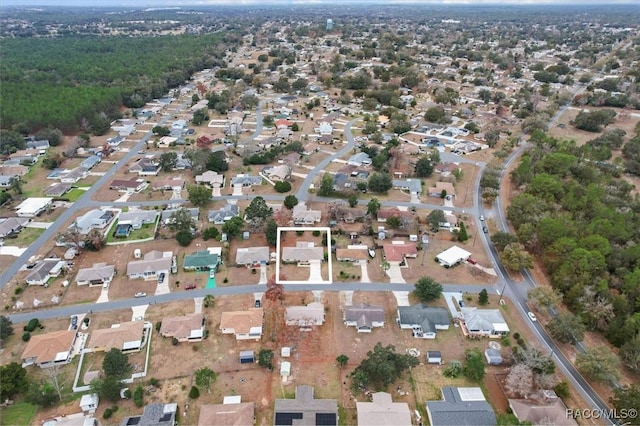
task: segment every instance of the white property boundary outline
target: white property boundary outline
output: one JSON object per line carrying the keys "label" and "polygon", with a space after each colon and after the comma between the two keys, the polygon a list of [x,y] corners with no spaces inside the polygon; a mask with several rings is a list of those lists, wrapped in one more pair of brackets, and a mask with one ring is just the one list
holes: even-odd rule
{"label": "white property boundary outline", "polygon": [[[329,227],[278,227],[277,233],[276,254],[276,284],[332,284],[332,262],[331,239],[331,231]],[[308,281],[299,281],[281,280],[280,277],[281,253],[281,234],[286,231],[315,231],[326,232],[327,236],[328,264],[328,271],[329,279],[315,282]]]}

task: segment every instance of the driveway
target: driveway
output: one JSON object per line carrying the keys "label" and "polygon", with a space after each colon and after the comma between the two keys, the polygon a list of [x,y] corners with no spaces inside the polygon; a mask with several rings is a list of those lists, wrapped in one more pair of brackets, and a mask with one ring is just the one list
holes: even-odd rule
{"label": "driveway", "polygon": [[233,188],[233,196],[242,196],[243,194],[242,187],[243,189],[242,185],[234,185]]}
{"label": "driveway", "polygon": [[163,281],[158,283],[156,288],[155,295],[159,295],[166,294],[170,293],[169,282],[169,271],[162,271],[165,273],[165,277]]}
{"label": "driveway", "polygon": [[100,295],[96,302],[97,303],[104,303],[109,302],[108,292],[109,288],[107,285],[107,287],[102,287]]}
{"label": "driveway", "polygon": [[368,275],[368,261],[366,260],[362,260],[360,261],[361,273],[361,282],[364,283],[370,283],[371,281]]}
{"label": "driveway", "polygon": [[17,257],[21,256],[27,249],[28,248],[20,248],[16,246],[0,246],[0,255],[7,255]]}
{"label": "driveway", "polygon": [[143,305],[135,306],[131,307],[132,311],[132,321],[143,320],[147,309],[149,305],[147,304]]}
{"label": "driveway", "polygon": [[393,293],[397,301],[397,306],[410,306],[409,299],[409,292],[407,291],[393,291]]}
{"label": "driveway", "polygon": [[214,187],[212,191],[212,196],[215,197],[221,197],[221,188],[219,187]]}
{"label": "driveway", "polygon": [[24,226],[28,228],[33,228],[46,229],[54,223],[52,222],[37,222],[31,221]]}
{"label": "driveway", "polygon": [[322,277],[321,268],[321,261],[317,260],[313,261],[310,261],[310,273],[308,281],[310,283],[323,283],[324,281]]}
{"label": "driveway", "polygon": [[415,193],[411,193],[411,198],[410,202],[415,204],[419,204],[420,203],[420,199],[419,194]]}
{"label": "driveway", "polygon": [[406,283],[402,275],[400,266],[398,265],[390,265],[389,269],[385,273],[389,276],[391,282],[394,283]]}
{"label": "driveway", "polygon": [[261,264],[260,267],[260,279],[258,284],[266,284],[267,282],[267,265],[265,264]]}

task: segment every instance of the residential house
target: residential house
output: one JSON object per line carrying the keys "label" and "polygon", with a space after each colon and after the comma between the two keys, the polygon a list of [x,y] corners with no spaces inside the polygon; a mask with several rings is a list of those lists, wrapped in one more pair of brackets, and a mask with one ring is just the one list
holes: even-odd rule
{"label": "residential house", "polygon": [[347,248],[337,248],[335,252],[336,258],[339,261],[347,262],[351,262],[359,264],[363,262],[365,263],[369,260],[368,247],[365,245],[348,245]]}
{"label": "residential house", "polygon": [[297,425],[304,425],[311,424],[327,426],[338,426],[338,407],[337,400],[333,399],[314,399],[314,387],[307,385],[298,385],[295,391],[295,399],[276,399],[274,409],[274,426]]}
{"label": "residential house", "polygon": [[461,169],[460,168],[459,164],[454,163],[450,163],[444,162],[446,163],[440,163],[436,165],[435,164],[434,170],[435,172],[440,174],[445,177],[448,176],[457,171]]}
{"label": "residential house", "polygon": [[192,168],[192,164],[190,159],[185,157],[181,154],[178,154],[175,164],[173,167],[173,170],[183,170],[190,169]]}
{"label": "residential house", "polygon": [[342,219],[345,223],[350,224],[357,222],[355,221],[360,221],[365,218],[367,212],[363,209],[355,207],[351,208],[345,208],[345,213]]}
{"label": "residential house", "polygon": [[72,189],[72,185],[67,183],[56,183],[46,188],[44,192],[47,197],[60,197]]}
{"label": "residential house", "polygon": [[0,164],[0,176],[9,177],[15,177],[19,178],[25,175],[29,172],[30,168],[28,166],[20,165],[16,165],[10,166],[5,164]]}
{"label": "residential house", "polygon": [[163,179],[152,182],[151,186],[154,191],[160,190],[173,191],[180,191],[185,188],[186,184],[185,180],[180,177],[171,177]]}
{"label": "residential house", "polygon": [[145,325],[144,321],[131,321],[118,324],[114,324],[109,328],[93,330],[90,335],[86,348],[90,349],[94,352],[102,351],[107,352],[114,348],[124,352],[131,352],[138,351],[142,348],[142,344],[144,340],[145,329]]}
{"label": "residential house", "polygon": [[317,302],[313,302],[306,305],[298,306],[290,306],[286,308],[285,317],[285,321],[288,326],[298,326],[302,328],[317,326],[324,324],[325,315],[324,304]]}
{"label": "residential house", "polygon": [[121,143],[125,141],[125,139],[124,137],[119,135],[119,136],[114,137],[110,138],[107,139],[107,144],[112,147],[116,147],[120,145]]}
{"label": "residential house", "polygon": [[78,285],[100,286],[107,287],[112,280],[115,274],[115,265],[107,265],[107,263],[96,263],[90,268],[83,268],[79,270],[76,276],[76,281]]}
{"label": "residential house", "polygon": [[471,255],[471,253],[455,245],[450,248],[440,253],[436,257],[437,262],[446,268],[452,267],[460,263],[466,262]]}
{"label": "residential house", "polygon": [[147,181],[135,177],[128,180],[117,179],[113,180],[110,184],[110,189],[118,190],[120,192],[139,192],[147,186]]}
{"label": "residential house", "polygon": [[292,170],[290,166],[286,164],[282,164],[277,166],[268,166],[263,169],[263,174],[273,181],[285,181],[291,177]]}
{"label": "residential house", "polygon": [[118,132],[119,136],[123,136],[124,137],[128,136],[132,134],[136,131],[135,123],[130,121],[118,120],[118,123],[111,126],[111,129],[116,132]]}
{"label": "residential house", "polygon": [[334,139],[331,134],[326,134],[319,137],[318,136],[317,142],[318,144],[323,145],[333,144],[334,140]]}
{"label": "residential house", "polygon": [[80,164],[80,168],[81,167],[87,170],[91,170],[94,167],[101,162],[101,157],[97,155],[91,155]]}
{"label": "residential house", "polygon": [[77,167],[60,175],[60,182],[70,184],[75,184],[81,179],[85,178],[88,174],[88,170],[83,167]]}
{"label": "residential house", "polygon": [[231,179],[231,187],[238,186],[246,187],[250,186],[261,185],[262,183],[262,178],[258,176],[255,176],[243,174],[239,174]]}
{"label": "residential house", "polygon": [[11,187],[12,184],[14,179],[19,179],[19,178],[13,175],[0,175],[0,187],[3,188],[7,188]]}
{"label": "residential house", "polygon": [[234,217],[239,215],[239,209],[237,204],[227,204],[218,210],[210,210],[208,213],[208,221],[218,225],[223,224],[227,221]]}
{"label": "residential house", "polygon": [[144,411],[142,415],[132,416],[125,417],[120,424],[120,426],[174,426],[176,422],[177,403],[166,404],[160,403],[153,403],[145,406]]}
{"label": "residential house", "polygon": [[40,261],[30,270],[30,272],[25,279],[28,285],[46,285],[50,278],[58,277],[61,273],[62,269],[66,266],[66,262],[58,258],[48,258]]}
{"label": "residential house", "polygon": [[236,251],[236,258],[235,263],[238,265],[244,265],[250,267],[257,266],[261,264],[268,264],[270,259],[270,252],[268,246],[262,246],[260,247],[254,247],[238,248]]}
{"label": "residential house", "polygon": [[401,426],[412,426],[411,412],[407,402],[393,402],[392,397],[389,393],[383,392],[376,392],[371,395],[371,402],[356,402],[357,414],[357,424],[361,426],[386,425]]}
{"label": "residential house", "polygon": [[432,197],[441,198],[443,193],[447,195],[455,198],[456,194],[455,189],[452,183],[448,182],[436,182],[434,187],[428,187],[428,195]]}
{"label": "residential house", "polygon": [[355,326],[358,333],[371,333],[373,328],[384,327],[385,321],[385,312],[383,306],[379,305],[357,304],[358,305],[344,306],[344,322],[347,327]]}
{"label": "residential house", "polygon": [[[172,215],[180,209],[166,209],[161,212],[161,216],[160,220],[162,224],[167,225],[171,224],[173,220],[172,219]],[[196,207],[192,208],[186,208],[190,215],[193,222],[197,222],[199,218],[199,214],[200,210]]]}
{"label": "residential house", "polygon": [[197,251],[184,257],[183,267],[185,271],[211,271],[215,272],[217,268],[221,261],[218,255],[207,250],[200,250],[202,251]]}
{"label": "residential house", "polygon": [[0,219],[0,238],[4,238],[14,234],[18,234],[27,223],[29,223],[29,219],[16,217],[10,217],[8,218]]}
{"label": "residential house", "polygon": [[390,207],[392,208],[379,209],[377,213],[377,222],[385,222],[391,217],[397,217],[402,220],[410,220],[414,217],[410,211],[399,210],[397,207]]}
{"label": "residential house", "polygon": [[143,259],[131,261],[127,264],[127,274],[130,279],[144,278],[145,280],[150,279],[155,279],[162,272],[168,273],[171,268],[173,254],[171,251],[165,252],[155,250],[145,254]]}
{"label": "residential house", "polygon": [[449,313],[446,308],[438,307],[430,307],[424,304],[417,304],[410,306],[398,306],[398,323],[401,329],[411,329],[414,338],[434,339],[438,330],[448,330],[450,323]]}
{"label": "residential house", "polygon": [[180,342],[189,342],[200,341],[203,339],[205,332],[205,316],[201,313],[194,313],[181,316],[163,318],[159,333],[164,337],[169,337],[177,339]]}
{"label": "residential house", "polygon": [[149,210],[134,210],[136,211],[121,212],[118,217],[118,225],[130,225],[134,229],[141,229],[143,225],[154,224],[159,214],[157,211]]}
{"label": "residential house", "polygon": [[314,128],[315,132],[320,134],[321,135],[330,135],[333,133],[333,129],[332,125],[326,122],[321,122],[318,127]]}
{"label": "residential house", "polygon": [[281,158],[278,162],[292,167],[298,164],[300,160],[301,156],[299,153],[295,152],[291,152]]}
{"label": "residential house", "polygon": [[252,339],[259,341],[262,335],[263,323],[263,308],[250,308],[246,311],[239,311],[223,312],[220,321],[220,329],[223,334],[234,334],[237,340],[247,340]]}
{"label": "residential house", "polygon": [[202,174],[195,177],[196,183],[201,184],[205,184],[212,188],[220,188],[224,187],[225,179],[223,174],[218,174],[217,172],[208,170]]}
{"label": "residential house", "polygon": [[247,426],[255,424],[255,402],[225,402],[222,404],[213,404],[201,405],[198,422],[199,426],[221,425],[232,426]]}
{"label": "residential house", "polygon": [[397,265],[406,264],[406,258],[417,258],[417,247],[415,243],[406,243],[402,241],[393,241],[390,243],[383,244],[383,251],[385,260],[391,264],[399,264]]}
{"label": "residential house", "polygon": [[550,390],[543,390],[531,395],[524,399],[508,399],[509,406],[516,417],[522,422],[528,422],[534,426],[551,424],[559,426],[574,426],[578,423],[568,415],[567,417],[567,407],[554,391]]}
{"label": "residential house", "polygon": [[320,262],[324,260],[324,251],[323,247],[315,247],[314,243],[312,242],[297,241],[295,247],[282,247],[282,261],[286,263],[296,263],[300,266],[306,266],[314,262]]}
{"label": "residential house", "polygon": [[70,227],[70,228],[74,228],[80,233],[84,235],[88,234],[93,229],[104,229],[112,220],[115,216],[115,212],[110,210],[94,209],[78,217]]}
{"label": "residential house", "polygon": [[309,210],[305,202],[299,202],[293,209],[292,213],[292,217],[294,224],[299,225],[312,225],[321,221],[321,217],[322,215],[320,210]]}
{"label": "residential house", "polygon": [[496,425],[497,419],[494,410],[486,400],[480,387],[445,387],[441,389],[442,395],[442,400],[438,401],[427,401],[426,408],[429,423],[433,426],[468,425],[473,426],[491,426]]}
{"label": "residential house", "polygon": [[26,149],[42,150],[46,150],[50,148],[50,142],[47,140],[40,140],[30,139],[25,141],[25,145]]}
{"label": "residential house", "polygon": [[293,133],[290,129],[286,128],[279,128],[278,130],[277,128],[276,136],[275,136],[278,141],[283,142],[289,141],[292,137]]}
{"label": "residential house", "polygon": [[32,197],[26,199],[16,207],[16,213],[18,217],[23,217],[32,218],[38,216],[47,209],[51,207],[53,199],[46,197]]}
{"label": "residential house", "polygon": [[509,333],[509,328],[499,309],[479,309],[475,307],[461,307],[460,309],[464,326],[470,335],[485,336],[496,338],[504,336]]}
{"label": "residential house", "polygon": [[370,157],[367,153],[363,152],[360,152],[353,155],[347,160],[347,164],[353,166],[359,167],[364,166],[368,166],[372,164],[372,161]]}
{"label": "residential house", "polygon": [[336,173],[333,177],[333,191],[344,191],[350,189],[354,186],[353,183],[346,174],[342,173]]}
{"label": "residential house", "polygon": [[318,143],[310,142],[304,145],[302,154],[305,156],[309,156],[319,151],[319,147]]}
{"label": "residential house", "polygon": [[392,180],[392,184],[393,188],[402,190],[409,191],[411,195],[419,195],[422,191],[422,183],[420,179],[405,179],[403,180]]}
{"label": "residential house", "polygon": [[147,158],[146,157],[137,160],[128,170],[129,173],[135,173],[139,176],[157,176],[161,168],[158,162],[154,162],[153,159]]}
{"label": "residential house", "polygon": [[76,330],[63,330],[44,334],[34,334],[28,342],[21,356],[24,365],[36,365],[42,368],[65,364],[71,361],[73,354],[73,348],[77,335]]}

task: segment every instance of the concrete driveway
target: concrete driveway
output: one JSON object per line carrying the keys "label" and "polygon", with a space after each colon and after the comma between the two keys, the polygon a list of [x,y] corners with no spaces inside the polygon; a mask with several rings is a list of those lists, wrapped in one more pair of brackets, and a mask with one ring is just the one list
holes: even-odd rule
{"label": "concrete driveway", "polygon": [[397,301],[397,306],[410,306],[409,299],[409,292],[407,291],[393,291],[393,293]]}
{"label": "concrete driveway", "polygon": [[366,260],[362,260],[360,261],[361,273],[361,282],[364,283],[370,283],[371,281],[368,275],[368,261]]}
{"label": "concrete driveway", "polygon": [[314,261],[310,261],[310,273],[308,281],[310,283],[323,283],[324,281],[322,277],[321,268],[321,261],[317,260],[312,260]]}
{"label": "concrete driveway", "polygon": [[265,264],[261,264],[260,267],[260,279],[258,284],[266,284],[267,282],[267,265]]}
{"label": "concrete driveway", "polygon": [[239,196],[243,195],[242,186],[243,185],[234,185],[233,188],[233,196]]}
{"label": "concrete driveway", "polygon": [[392,283],[406,283],[402,275],[400,266],[398,265],[390,265],[389,269],[386,272]]}
{"label": "concrete driveway", "polygon": [[16,246],[0,246],[0,255],[7,255],[17,257],[22,256],[23,252],[27,250],[27,248],[20,248]]}
{"label": "concrete driveway", "polygon": [[169,271],[161,271],[165,273],[165,277],[163,281],[158,283],[156,288],[155,295],[159,295],[166,294],[170,293],[169,282]]}

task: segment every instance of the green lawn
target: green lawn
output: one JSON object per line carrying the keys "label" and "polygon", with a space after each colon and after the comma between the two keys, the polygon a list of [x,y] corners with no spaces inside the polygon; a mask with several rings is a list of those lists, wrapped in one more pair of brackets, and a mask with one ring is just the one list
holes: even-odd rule
{"label": "green lawn", "polygon": [[38,228],[23,228],[15,239],[5,239],[5,245],[14,245],[20,247],[26,247],[33,243],[44,231],[44,229]]}
{"label": "green lawn", "polygon": [[36,411],[36,406],[28,403],[19,403],[8,407],[0,409],[0,418],[2,418],[2,424],[9,425],[30,425]]}
{"label": "green lawn", "polygon": [[117,221],[112,227],[107,237],[107,243],[113,242],[126,241],[131,241],[149,238],[154,236],[154,230],[158,221],[160,217],[160,215],[153,224],[143,224],[141,229],[136,230],[132,230],[128,238],[117,238],[113,236],[113,233],[117,227],[118,223]]}
{"label": "green lawn", "polygon": [[69,201],[73,202],[77,201],[80,197],[86,193],[86,191],[79,189],[76,188],[63,195],[62,198],[67,198],[70,200]]}

